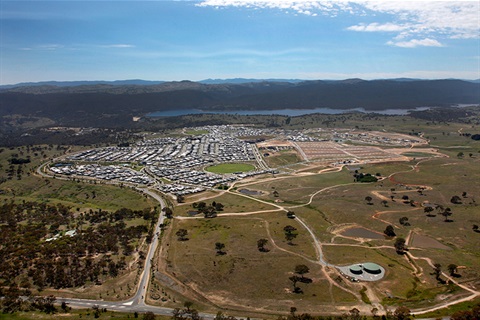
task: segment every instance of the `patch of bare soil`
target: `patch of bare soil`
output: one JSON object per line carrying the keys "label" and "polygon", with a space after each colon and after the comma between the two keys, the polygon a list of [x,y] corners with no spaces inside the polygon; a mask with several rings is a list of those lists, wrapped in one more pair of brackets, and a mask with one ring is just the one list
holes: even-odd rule
{"label": "patch of bare soil", "polygon": [[434,239],[427,236],[422,235],[414,233],[413,232],[411,242],[411,246],[422,248],[431,248],[448,250],[452,250],[453,249],[449,247]]}

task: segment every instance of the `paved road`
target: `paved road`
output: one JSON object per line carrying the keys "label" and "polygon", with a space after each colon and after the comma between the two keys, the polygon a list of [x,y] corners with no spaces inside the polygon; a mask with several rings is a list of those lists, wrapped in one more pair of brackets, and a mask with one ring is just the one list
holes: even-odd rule
{"label": "paved road", "polygon": [[[57,298],[57,302],[64,302],[71,307],[80,308],[92,308],[93,306],[97,306],[102,309],[105,308],[109,311],[114,311],[131,313],[136,312],[140,313],[151,312],[158,315],[172,316],[173,309],[143,304],[137,304],[131,299],[127,301],[114,302],[110,301],[93,300],[81,299],[61,298]],[[214,319],[216,315],[204,313],[199,313],[199,315],[205,319]]]}
{"label": "paved road", "polygon": [[165,221],[165,216],[161,210],[166,206],[162,198],[157,194],[145,188],[138,188],[136,189],[150,196],[155,199],[159,202],[161,207],[160,212],[159,218],[155,227],[153,237],[146,259],[144,269],[140,278],[139,285],[138,289],[134,297],[131,299],[134,305],[145,305],[145,300],[152,268],[152,261],[159,241],[159,237],[161,234],[161,230],[160,225]]}

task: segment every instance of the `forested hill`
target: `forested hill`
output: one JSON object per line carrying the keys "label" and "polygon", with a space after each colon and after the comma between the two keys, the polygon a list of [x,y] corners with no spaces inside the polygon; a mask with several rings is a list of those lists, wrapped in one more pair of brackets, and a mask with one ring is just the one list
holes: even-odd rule
{"label": "forested hill", "polygon": [[52,85],[15,87],[0,90],[0,116],[15,114],[49,118],[60,124],[67,124],[104,121],[120,120],[143,115],[150,112],[177,109],[232,110],[242,110],[309,109],[323,107],[345,109],[361,107],[370,110],[398,109],[425,106],[449,106],[455,104],[480,104],[480,84],[461,80],[413,80],[409,81],[389,80],[381,80],[365,81],[358,78],[341,81],[267,82],[206,84],[192,81],[171,82],[149,85],[121,85],[99,84],[72,86],[56,86]]}

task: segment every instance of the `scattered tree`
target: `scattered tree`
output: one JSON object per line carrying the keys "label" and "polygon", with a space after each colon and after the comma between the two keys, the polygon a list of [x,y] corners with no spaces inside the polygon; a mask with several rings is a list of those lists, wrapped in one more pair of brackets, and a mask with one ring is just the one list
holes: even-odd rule
{"label": "scattered tree", "polygon": [[399,223],[404,226],[410,226],[410,222],[409,224],[408,219],[409,221],[408,217],[402,217],[399,219]]}
{"label": "scattered tree", "polygon": [[185,301],[184,304],[183,304],[187,311],[190,311],[190,307],[194,306],[193,305],[193,302],[189,301]]}
{"label": "scattered tree", "polygon": [[352,320],[359,320],[361,319],[360,312],[357,308],[354,308],[350,310],[348,314],[348,318]]}
{"label": "scattered tree", "polygon": [[268,240],[263,238],[258,240],[257,241],[257,247],[260,252],[266,252],[270,251],[264,246],[268,243]]}
{"label": "scattered tree", "polygon": [[451,209],[447,207],[447,208],[440,213],[445,217],[445,222],[450,222],[453,221],[448,218],[452,215]]}
{"label": "scattered tree", "polygon": [[293,245],[292,240],[296,238],[297,237],[297,233],[294,233],[297,229],[294,227],[290,225],[288,225],[284,227],[285,237],[288,242],[289,245]]}
{"label": "scattered tree", "polygon": [[218,242],[215,243],[215,248],[217,255],[223,255],[227,253],[223,250],[225,248],[225,244]]}
{"label": "scattered tree", "polygon": [[189,239],[187,238],[186,237],[188,233],[189,232],[185,229],[179,229],[176,233],[176,234],[178,241],[185,241]]}
{"label": "scattered tree", "polygon": [[455,195],[451,198],[450,202],[454,204],[461,204],[462,202],[460,197],[456,195]]}
{"label": "scattered tree", "polygon": [[176,198],[177,198],[177,202],[179,203],[183,203],[184,201],[184,196],[182,195],[177,195]]}
{"label": "scattered tree", "polygon": [[309,269],[308,266],[302,264],[300,265],[296,265],[295,269],[295,273],[299,274],[303,280],[304,277],[304,273],[305,274],[309,273]]}
{"label": "scattered tree", "polygon": [[168,207],[164,207],[162,210],[167,218],[171,219],[173,215],[173,213],[172,209]]}
{"label": "scattered tree", "polygon": [[398,254],[404,254],[404,252],[406,249],[406,240],[403,238],[400,237],[396,239],[394,243],[394,246]]}
{"label": "scattered tree", "polygon": [[449,264],[447,267],[447,269],[449,272],[451,276],[455,276],[457,271],[457,268],[458,266],[454,264]]}
{"label": "scattered tree", "polygon": [[299,282],[301,278],[295,275],[288,278],[292,282],[293,288],[293,292],[296,293],[301,293],[302,291],[298,286],[297,288],[297,283]]}
{"label": "scattered tree", "polygon": [[394,314],[395,319],[398,320],[410,320],[410,315],[411,317],[410,310],[410,309],[404,306],[399,306],[399,307],[395,309]]}
{"label": "scattered tree", "polygon": [[368,205],[372,205],[374,203],[370,202],[373,200],[371,196],[366,196],[365,198],[365,202],[366,200]]}
{"label": "scattered tree", "polygon": [[431,213],[434,211],[433,207],[429,206],[425,206],[427,207],[424,207],[424,213],[428,214],[426,215],[430,217],[432,217],[436,215]]}
{"label": "scattered tree", "polygon": [[389,237],[395,237],[396,235],[395,230],[394,232],[394,227],[392,225],[388,225],[384,231],[384,234]]}
{"label": "scattered tree", "polygon": [[434,264],[433,274],[434,274],[436,279],[438,280],[440,279],[441,271],[441,266],[442,268],[441,264],[437,263]]}
{"label": "scattered tree", "polygon": [[142,319],[145,320],[155,320],[156,318],[155,314],[153,312],[149,311],[144,314]]}

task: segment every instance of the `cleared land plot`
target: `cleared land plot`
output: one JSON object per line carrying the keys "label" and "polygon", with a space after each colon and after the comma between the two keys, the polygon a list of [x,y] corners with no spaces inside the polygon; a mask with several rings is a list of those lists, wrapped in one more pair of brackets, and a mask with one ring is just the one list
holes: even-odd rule
{"label": "cleared land plot", "polygon": [[452,250],[451,248],[447,246],[436,240],[426,236],[413,233],[410,242],[411,247],[412,246],[422,248],[434,248],[439,249]]}
{"label": "cleared land plot", "polygon": [[347,146],[332,142],[298,142],[297,144],[306,156],[308,160],[335,161],[346,161],[355,159],[362,160],[373,160],[395,158],[399,158],[399,156],[390,152],[381,149],[377,147],[365,146]]}
{"label": "cleared land plot", "polygon": [[273,153],[266,157],[264,155],[264,159],[268,166],[272,168],[277,168],[283,166],[287,166],[298,163],[299,162],[303,160],[298,156],[298,155],[296,151],[279,151],[281,152]]}

